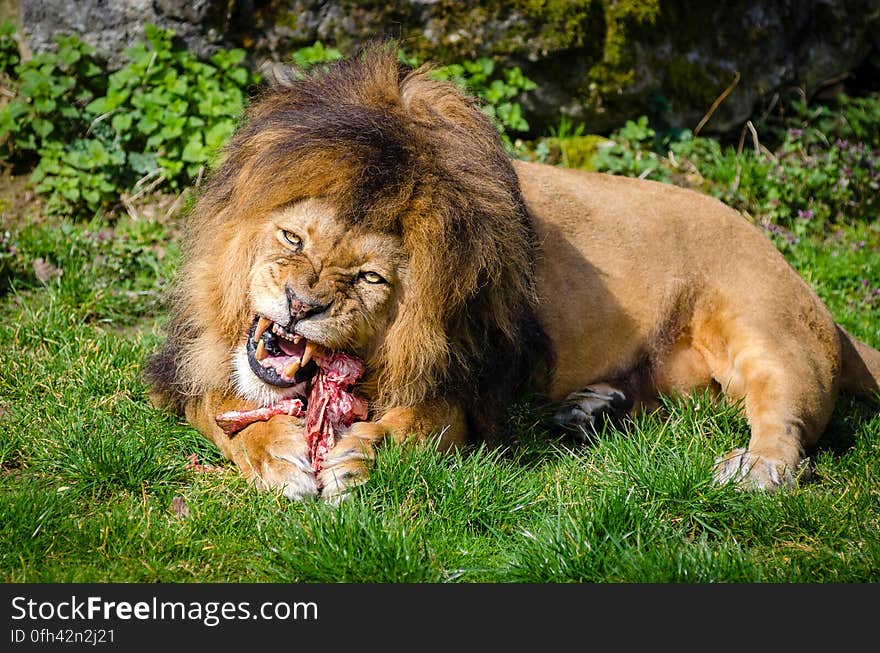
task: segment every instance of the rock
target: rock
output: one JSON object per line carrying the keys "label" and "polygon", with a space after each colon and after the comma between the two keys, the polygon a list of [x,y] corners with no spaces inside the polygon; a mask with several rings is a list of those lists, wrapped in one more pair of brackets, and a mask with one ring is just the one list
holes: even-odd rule
{"label": "rock", "polygon": [[228,9],[230,4],[224,0],[196,0],[189,2],[182,0],[27,0],[20,3],[20,24],[29,47],[33,52],[54,48],[53,36],[59,35],[77,34],[97,49],[97,53],[114,67],[124,64],[123,51],[135,42],[143,39],[145,23],[153,23],[165,28],[173,29],[186,46],[202,55],[206,55],[227,44],[227,39],[232,30],[233,17]]}
{"label": "rock", "polygon": [[221,46],[245,46],[251,54],[249,61],[256,68],[267,59],[285,60],[291,51],[320,40],[347,53],[368,40],[397,37],[409,54],[443,63],[488,55],[504,66],[518,65],[539,87],[520,98],[534,132],[544,133],[566,115],[573,123],[584,122],[588,132],[605,132],[640,114],[649,114],[656,125],[695,128],[726,88],[733,87],[702,128],[707,132],[738,131],[750,116],[767,108],[777,97],[799,93],[809,96],[825,88],[845,89],[847,77],[880,48],[880,0],[782,0],[770,3],[754,0],[714,3],[679,0],[503,0],[399,0],[393,3],[367,3],[349,0],[26,0],[21,6],[21,23],[31,49],[48,48],[55,33],[77,33],[115,63],[123,49],[142,36],[145,21],[175,30],[187,46],[204,55]]}
{"label": "rock", "polygon": [[565,115],[575,122],[585,122],[589,132],[605,132],[640,114],[648,114],[657,125],[695,128],[714,102],[731,84],[733,88],[703,127],[706,132],[737,131],[748,118],[774,101],[778,94],[802,93],[808,96],[852,72],[874,52],[880,51],[880,0],[851,0],[845,3],[821,0],[767,2],[744,0],[728,3],[706,3],[683,0],[596,0],[582,3],[569,0],[455,2],[415,0],[384,5],[341,1],[291,0],[276,3],[275,22],[289,29],[273,47],[275,55],[319,39],[345,50],[371,37],[396,37],[417,56],[447,62],[466,57],[492,56],[503,65],[519,65],[539,87],[521,98],[534,132],[544,133]]}
{"label": "rock", "polygon": [[659,100],[668,103],[665,116],[658,116],[675,126],[694,127],[724,90],[735,84],[733,89],[706,124],[706,131],[725,132],[740,128],[750,116],[770,109],[777,100],[812,96],[824,88],[846,79],[874,52],[880,51],[880,0],[849,0],[845,3],[824,0],[765,2],[740,1],[733,3],[665,3],[653,27],[642,31],[633,41],[636,65],[634,80],[619,99],[609,101],[608,110],[613,116],[636,106],[641,113],[651,113],[651,103]]}

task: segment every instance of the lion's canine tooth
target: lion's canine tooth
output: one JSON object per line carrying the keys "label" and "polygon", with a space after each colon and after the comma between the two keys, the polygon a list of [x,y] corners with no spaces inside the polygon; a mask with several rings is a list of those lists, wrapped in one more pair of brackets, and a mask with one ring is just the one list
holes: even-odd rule
{"label": "lion's canine tooth", "polygon": [[272,324],[272,321],[264,317],[260,317],[256,328],[254,334],[254,339],[259,340],[262,336],[265,331]]}
{"label": "lion's canine tooth", "polygon": [[294,361],[285,366],[283,370],[283,374],[285,377],[292,378],[300,368],[300,364],[299,361]]}
{"label": "lion's canine tooth", "polygon": [[258,361],[264,360],[268,355],[264,342],[260,339],[256,348],[255,356]]}
{"label": "lion's canine tooth", "polygon": [[296,344],[297,344],[302,340],[302,336],[298,335],[294,335],[293,339],[293,343]]}
{"label": "lion's canine tooth", "polygon": [[312,358],[317,348],[317,345],[311,341],[307,341],[305,347],[302,357],[302,366],[305,366]]}

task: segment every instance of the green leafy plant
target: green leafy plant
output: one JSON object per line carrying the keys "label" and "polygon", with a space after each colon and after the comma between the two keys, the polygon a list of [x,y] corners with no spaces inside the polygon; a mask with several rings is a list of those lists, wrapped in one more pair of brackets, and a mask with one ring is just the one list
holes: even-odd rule
{"label": "green leafy plant", "polygon": [[558,125],[549,127],[549,136],[539,138],[531,146],[519,140],[512,154],[517,158],[566,167],[588,170],[594,170],[593,159],[599,150],[614,145],[614,142],[600,135],[585,133],[587,127],[583,122],[576,125],[566,116],[562,116]]}
{"label": "green leafy plant", "polygon": [[124,52],[129,63],[111,75],[93,56],[93,49],[74,36],[57,38],[58,53],[42,53],[14,67],[16,97],[0,111],[1,154],[21,167],[34,169],[30,178],[37,191],[46,197],[48,213],[70,212],[85,216],[118,204],[121,194],[145,188],[145,184],[174,191],[192,184],[211,162],[216,153],[233,131],[246,99],[247,88],[259,79],[242,66],[244,50],[219,51],[207,62],[198,60],[192,53],[174,46],[172,32],[148,24],[145,29],[146,42],[136,44]]}
{"label": "green leafy plant", "polygon": [[106,79],[93,56],[94,49],[73,36],[55,38],[59,51],[38,53],[31,60],[13,65],[15,97],[0,112],[0,135],[2,142],[0,152],[3,156],[29,164],[40,158],[40,150],[54,143],[66,143],[80,136],[83,130],[83,106],[106,89]]}
{"label": "green leafy plant", "polygon": [[14,68],[20,61],[20,54],[18,44],[15,38],[16,26],[11,20],[6,20],[0,26],[0,75],[9,77]]}
{"label": "green leafy plant", "polygon": [[601,148],[595,154],[593,163],[596,169],[613,174],[632,176],[668,181],[668,173],[661,163],[661,156],[654,150],[656,133],[648,124],[648,117],[642,116],[635,121],[628,120],[623,127],[611,135],[613,143],[610,147]]}
{"label": "green leafy plant", "polygon": [[93,118],[91,125],[109,119],[113,144],[125,152],[125,162],[132,177],[159,173],[174,190],[192,182],[210,163],[214,155],[232,133],[245,102],[247,87],[258,80],[241,63],[245,55],[243,50],[218,51],[208,62],[199,61],[191,52],[173,47],[173,31],[149,25],[145,28],[146,43],[138,43],[125,51],[130,63],[109,77],[106,95],[91,102],[85,109]]}
{"label": "green leafy plant", "polygon": [[723,145],[714,139],[694,136],[689,130],[659,136],[649,125],[646,116],[630,122],[611,135],[612,145],[598,150],[593,160],[596,169],[615,174],[644,177],[689,186],[713,195],[751,216],[768,230],[782,249],[792,245],[805,236],[826,232],[832,223],[876,220],[880,206],[880,98],[874,96],[854,100],[842,98],[840,107],[794,105],[795,114],[781,125],[765,127],[772,150],[761,144],[754,126],[743,131],[744,137],[737,146]]}
{"label": "green leafy plant", "polygon": [[817,104],[811,105],[801,100],[796,100],[791,103],[783,118],[769,117],[758,125],[759,130],[770,135],[777,141],[781,141],[790,135],[788,130],[799,130],[797,140],[804,146],[826,147],[838,139],[861,142],[872,148],[880,148],[880,103],[875,95],[855,98],[842,94],[836,98],[833,106],[826,104]]}
{"label": "green leafy plant", "polygon": [[316,41],[313,45],[301,48],[295,51],[291,56],[292,61],[297,67],[305,70],[317,65],[335,61],[343,58],[343,54],[337,49],[330,47],[325,47],[321,41]]}

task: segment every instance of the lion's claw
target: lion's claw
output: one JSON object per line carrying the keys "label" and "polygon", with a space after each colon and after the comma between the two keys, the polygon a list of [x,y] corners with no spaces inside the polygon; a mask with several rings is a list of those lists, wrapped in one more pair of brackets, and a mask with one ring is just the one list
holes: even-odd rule
{"label": "lion's claw", "polygon": [[253,479],[254,486],[261,490],[280,488],[284,496],[292,500],[299,500],[319,496],[319,488],[317,480],[312,472],[303,470],[298,461],[292,461],[285,456],[275,456],[262,464],[260,473],[255,473]]}
{"label": "lion's claw", "polygon": [[719,484],[734,483],[741,489],[751,490],[760,489],[772,491],[782,487],[791,488],[795,486],[800,478],[806,477],[809,473],[809,464],[806,460],[797,468],[792,467],[783,461],[753,453],[743,448],[737,448],[722,456],[718,456],[714,462],[714,480]]}

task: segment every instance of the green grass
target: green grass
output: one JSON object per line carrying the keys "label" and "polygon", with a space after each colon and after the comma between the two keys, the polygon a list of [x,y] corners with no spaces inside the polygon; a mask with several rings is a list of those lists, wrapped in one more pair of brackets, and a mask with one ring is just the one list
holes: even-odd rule
{"label": "green grass", "polygon": [[[368,482],[338,508],[314,502],[292,504],[277,494],[254,492],[208,442],[184,423],[149,406],[139,372],[142,361],[159,341],[164,313],[159,299],[178,259],[169,224],[124,220],[111,227],[104,223],[76,224],[63,220],[20,228],[5,241],[0,273],[0,577],[7,582],[873,582],[880,578],[880,415],[870,402],[842,400],[815,459],[814,480],[792,491],[770,495],[741,493],[710,483],[712,458],[748,440],[748,427],[734,407],[713,404],[701,396],[668,402],[665,412],[643,416],[623,430],[609,430],[588,447],[548,436],[522,411],[519,443],[503,450],[476,449],[446,456],[425,447],[385,447]],[[880,344],[880,303],[874,290],[880,279],[880,226],[876,222],[841,228],[835,235],[778,244],[849,330],[876,346]],[[29,264],[39,256],[64,272],[60,277],[38,282]],[[223,470],[208,474],[187,467],[188,455]],[[184,500],[189,514],[173,509],[176,496]]]}

